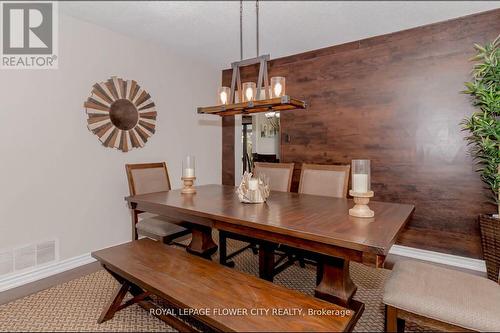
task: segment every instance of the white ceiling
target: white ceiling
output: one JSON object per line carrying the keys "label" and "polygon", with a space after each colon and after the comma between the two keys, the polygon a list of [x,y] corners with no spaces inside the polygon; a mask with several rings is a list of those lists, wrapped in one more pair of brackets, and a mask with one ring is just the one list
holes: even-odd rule
{"label": "white ceiling", "polygon": [[[437,2],[425,1],[375,1],[371,2],[345,1],[332,2],[324,1],[260,1],[260,54],[270,53],[272,58],[284,56],[405,29],[500,7],[500,1],[487,1],[441,1]],[[227,68],[231,62],[239,59],[239,1],[167,1],[85,2],[61,2],[60,7],[63,13],[110,29],[137,38],[145,39],[162,45],[170,51],[219,68]],[[244,58],[256,56],[255,35],[255,1],[244,1]]]}

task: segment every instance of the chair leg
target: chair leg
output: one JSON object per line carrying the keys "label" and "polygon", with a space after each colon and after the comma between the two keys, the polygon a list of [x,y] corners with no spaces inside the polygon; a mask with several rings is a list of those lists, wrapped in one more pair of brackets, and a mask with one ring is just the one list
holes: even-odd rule
{"label": "chair leg", "polygon": [[319,285],[322,279],[323,275],[323,266],[321,262],[318,262],[316,272],[316,285]]}
{"label": "chair leg", "polygon": [[404,333],[405,331],[405,320],[403,319],[398,318],[397,321],[397,331],[400,333]]}
{"label": "chair leg", "polygon": [[234,261],[228,261],[227,258],[227,238],[225,234],[225,233],[220,231],[219,234],[219,260],[220,264],[226,266],[230,267],[234,267],[235,265]]}
{"label": "chair leg", "polygon": [[386,311],[385,322],[385,331],[388,332],[394,332],[403,333],[405,330],[405,322],[404,320],[397,317],[397,309],[391,306],[386,305],[385,307]]}
{"label": "chair leg", "polygon": [[138,221],[138,212],[135,210],[131,210],[132,231],[132,240],[138,240],[138,231],[136,227],[136,225]]}
{"label": "chair leg", "polygon": [[298,259],[299,263],[299,264],[301,268],[305,268],[305,262],[304,258],[301,257]]}
{"label": "chair leg", "polygon": [[162,242],[168,245],[174,245],[185,248],[189,246],[178,242],[176,242],[176,240],[182,237],[190,234],[192,232],[189,230],[185,230],[187,231],[184,231],[169,235],[169,236],[162,237]]}

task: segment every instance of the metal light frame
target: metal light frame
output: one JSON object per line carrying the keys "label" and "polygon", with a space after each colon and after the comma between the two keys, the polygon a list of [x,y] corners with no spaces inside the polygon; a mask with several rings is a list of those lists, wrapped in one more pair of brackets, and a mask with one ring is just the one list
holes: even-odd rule
{"label": "metal light frame", "polygon": [[[270,99],[269,85],[268,68],[267,63],[270,59],[270,55],[269,54],[243,60],[231,63],[232,72],[231,91],[230,101],[229,104],[235,104],[235,93],[237,88],[239,95],[239,102],[243,102],[243,95],[241,79],[240,72],[240,68],[257,64],[259,64],[259,71],[258,78],[256,86],[256,100],[260,100],[262,87],[264,86],[265,99]],[[250,101],[248,106],[252,107],[253,101]]]}

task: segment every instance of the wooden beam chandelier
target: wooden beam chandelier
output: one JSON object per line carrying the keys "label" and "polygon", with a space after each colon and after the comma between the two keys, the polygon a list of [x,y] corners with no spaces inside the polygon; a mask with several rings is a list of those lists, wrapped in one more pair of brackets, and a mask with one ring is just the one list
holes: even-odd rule
{"label": "wooden beam chandelier", "polygon": [[[212,114],[222,116],[230,116],[240,114],[248,114],[265,112],[270,113],[298,109],[305,109],[306,105],[305,101],[293,98],[286,94],[285,77],[272,77],[269,81],[268,72],[268,62],[270,59],[270,55],[259,55],[259,1],[256,1],[256,13],[257,57],[243,60],[243,51],[242,18],[243,8],[242,1],[240,1],[240,61],[231,63],[232,73],[231,87],[220,87],[218,93],[218,104],[214,106],[198,107],[198,114]],[[259,64],[259,69],[257,83],[253,82],[241,82],[240,69],[242,67],[250,66]]]}

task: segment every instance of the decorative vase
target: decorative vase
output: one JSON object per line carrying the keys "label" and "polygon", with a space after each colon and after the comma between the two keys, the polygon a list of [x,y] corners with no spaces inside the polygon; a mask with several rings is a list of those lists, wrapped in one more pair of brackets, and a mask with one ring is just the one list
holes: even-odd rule
{"label": "decorative vase", "polygon": [[498,282],[499,278],[500,256],[500,219],[489,215],[479,215],[479,221],[483,253],[484,259],[486,263],[488,279]]}
{"label": "decorative vase", "polygon": [[[241,203],[253,203],[253,204],[266,202],[266,201],[270,194],[269,185],[268,181],[263,177],[256,178],[252,178],[252,173],[245,171],[241,182],[236,191],[236,193]],[[254,182],[253,187],[251,184],[252,180]]]}

